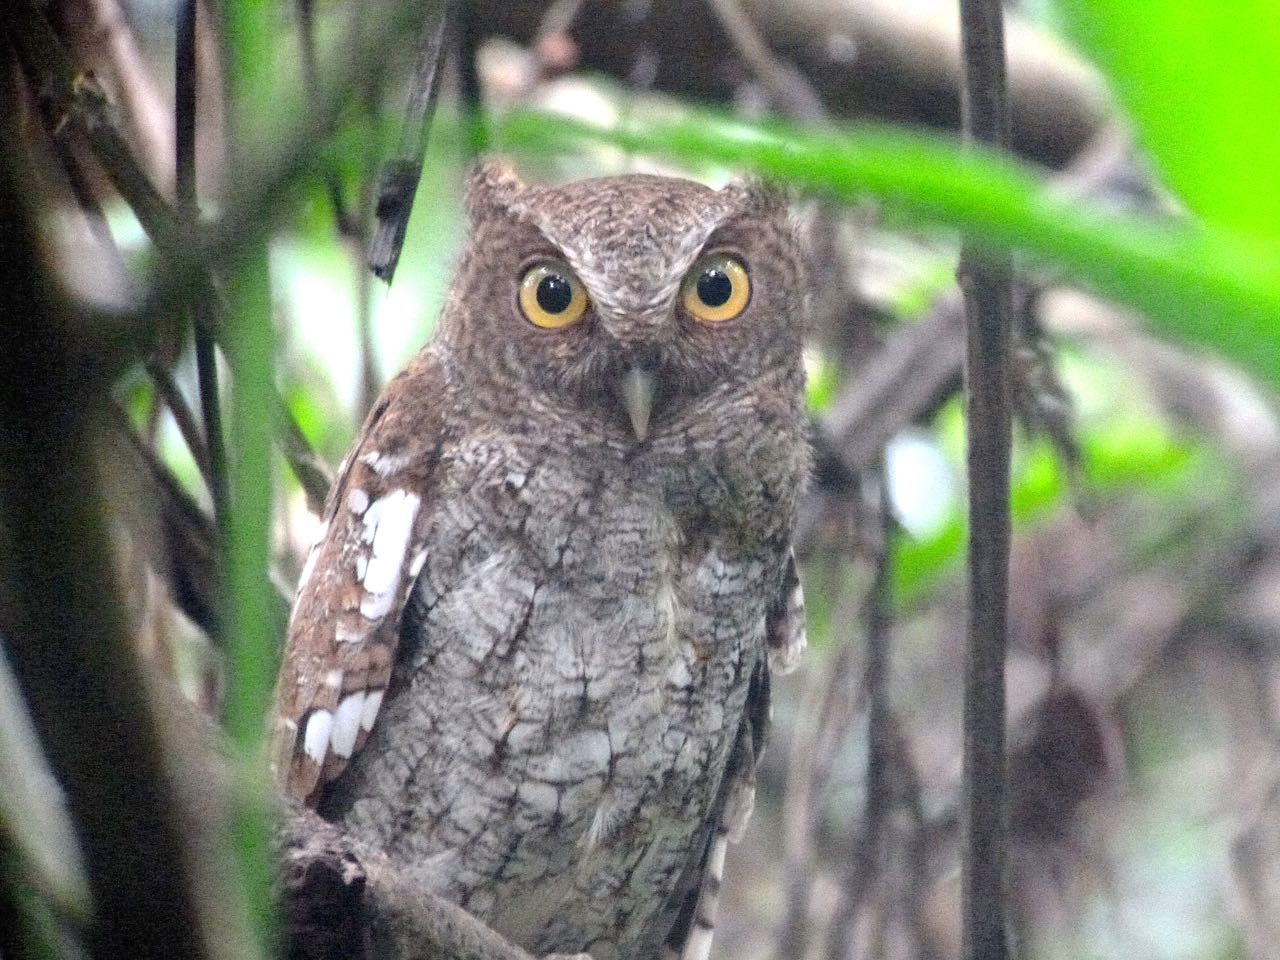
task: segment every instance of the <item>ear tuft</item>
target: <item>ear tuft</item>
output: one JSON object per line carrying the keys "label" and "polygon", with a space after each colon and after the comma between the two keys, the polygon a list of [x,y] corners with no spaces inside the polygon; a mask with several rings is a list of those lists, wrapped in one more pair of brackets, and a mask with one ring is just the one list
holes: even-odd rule
{"label": "ear tuft", "polygon": [[761,215],[776,214],[787,210],[793,198],[790,191],[783,185],[754,175],[748,175],[735,178],[722,188],[722,193],[731,197],[746,210]]}
{"label": "ear tuft", "polygon": [[464,205],[470,219],[474,222],[483,214],[496,209],[508,209],[515,197],[527,188],[508,161],[490,157],[477,163],[469,175],[464,194]]}

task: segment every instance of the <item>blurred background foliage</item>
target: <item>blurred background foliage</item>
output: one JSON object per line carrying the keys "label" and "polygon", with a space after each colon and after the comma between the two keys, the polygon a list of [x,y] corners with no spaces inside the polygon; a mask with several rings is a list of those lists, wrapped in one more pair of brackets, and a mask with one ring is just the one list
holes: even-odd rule
{"label": "blurred background foliage", "polygon": [[[671,0],[667,2],[476,0],[450,5],[442,89],[394,282],[374,280],[365,263],[381,169],[397,149],[410,73],[439,5],[246,2],[196,7],[196,189],[203,222],[167,242],[95,135],[113,127],[166,204],[174,202],[174,35],[188,7],[163,0],[10,3],[6,118],[15,182],[39,231],[44,270],[83,329],[138,320],[148,331],[110,371],[101,406],[123,410],[103,473],[125,603],[144,658],[224,726],[233,745],[232,812],[212,846],[236,852],[218,882],[238,906],[206,928],[237,932],[213,953],[247,955],[271,942],[264,782],[256,751],[274,669],[283,607],[318,522],[310,507],[381,385],[429,338],[464,231],[459,189],[479,143],[510,155],[527,179],[564,179],[626,171],[678,172],[716,185],[750,170],[793,185],[815,280],[810,399],[820,460],[798,535],[807,585],[811,650],[800,673],[777,683],[777,725],[749,838],[732,854],[719,957],[956,957],[964,536],[963,322],[952,276],[960,231],[1018,256],[1011,622],[1011,909],[1020,957],[1280,958],[1280,773],[1276,717],[1280,621],[1280,137],[1272,119],[1280,94],[1280,21],[1266,0],[1194,7],[1160,0],[1024,0],[1007,4],[1014,153],[998,157],[958,142],[958,16],[948,0]],[[0,868],[7,886],[0,954],[72,956],[88,898],[65,828],[23,814],[42,769],[37,738],[14,720],[0,724]],[[222,419],[209,426],[191,326],[216,329]],[[214,517],[209,432],[226,432],[231,495],[225,517]],[[71,76],[38,52],[41,30],[67,55]],[[21,621],[0,618],[0,633],[18,649]],[[869,670],[871,649],[889,658],[886,673]]]}

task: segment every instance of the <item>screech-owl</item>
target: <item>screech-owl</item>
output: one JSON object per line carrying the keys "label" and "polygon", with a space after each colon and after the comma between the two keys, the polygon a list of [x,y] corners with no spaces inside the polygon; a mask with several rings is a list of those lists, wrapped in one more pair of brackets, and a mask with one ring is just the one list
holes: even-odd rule
{"label": "screech-owl", "polygon": [[769,710],[770,671],[791,667],[804,644],[803,605],[789,538],[809,465],[801,356],[806,297],[801,258],[784,197],[760,183],[735,183],[718,191],[682,179],[630,175],[538,188],[490,162],[471,175],[466,202],[472,230],[433,340],[382,392],[330,494],[323,531],[303,570],[278,686],[277,771],[287,790],[392,857],[405,871],[535,954],[587,952],[596,960],[707,956],[727,839],[746,823]]}

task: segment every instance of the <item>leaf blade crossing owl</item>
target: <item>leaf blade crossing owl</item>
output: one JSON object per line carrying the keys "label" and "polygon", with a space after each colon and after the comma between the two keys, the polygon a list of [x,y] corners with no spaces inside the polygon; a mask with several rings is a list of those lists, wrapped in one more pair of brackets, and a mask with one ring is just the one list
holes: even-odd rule
{"label": "leaf blade crossing owl", "polygon": [[473,174],[466,199],[472,229],[433,340],[381,394],[339,474],[299,587],[278,684],[274,763],[285,789],[393,858],[403,870],[534,953],[588,952],[596,959],[707,956],[725,844],[749,816],[757,760],[767,725],[770,670],[792,666],[803,644],[803,605],[789,539],[809,465],[800,353],[807,297],[801,259],[784,198],[760,185],[735,183],[719,191],[679,179],[634,175],[545,187],[527,185],[490,163]]}

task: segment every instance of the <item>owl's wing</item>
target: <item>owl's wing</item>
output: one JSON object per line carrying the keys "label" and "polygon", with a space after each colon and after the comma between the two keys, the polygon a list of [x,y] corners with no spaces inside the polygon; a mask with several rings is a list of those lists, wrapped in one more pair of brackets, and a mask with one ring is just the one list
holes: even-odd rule
{"label": "owl's wing", "polygon": [[425,559],[428,518],[444,436],[439,406],[445,380],[439,362],[428,349],[387,386],[368,416],[329,496],[322,528],[303,570],[290,622],[277,688],[272,750],[277,777],[287,793],[314,806],[324,785],[335,778],[363,745],[375,723],[395,660],[404,606]]}
{"label": "owl's wing", "polygon": [[774,671],[782,675],[789,673],[795,669],[807,644],[804,598],[793,549],[789,549],[780,590],[768,614],[766,622],[766,646],[768,653],[768,665]]}
{"label": "owl's wing", "polygon": [[668,960],[707,960],[710,954],[728,843],[741,838],[754,806],[756,768],[764,749],[771,715],[771,672],[785,673],[795,668],[806,643],[803,595],[793,551],[789,551],[780,590],[766,617],[766,657],[760,659],[753,671],[743,714],[704,837],[674,894],[676,918],[665,942]]}
{"label": "owl's wing", "polygon": [[712,815],[670,902],[674,910],[674,921],[665,941],[664,960],[707,960],[710,954],[728,843],[741,837],[754,805],[755,768],[762,749],[769,719],[770,675],[767,662],[762,658],[753,672],[746,706],[717,795]]}

